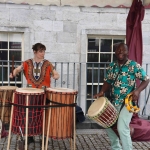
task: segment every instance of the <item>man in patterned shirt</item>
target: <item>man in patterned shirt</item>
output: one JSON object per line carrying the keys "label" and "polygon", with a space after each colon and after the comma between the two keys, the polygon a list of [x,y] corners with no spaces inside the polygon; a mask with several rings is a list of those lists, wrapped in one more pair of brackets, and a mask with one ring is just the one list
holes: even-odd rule
{"label": "man in patterned shirt", "polygon": [[[123,150],[132,150],[132,140],[131,140],[129,124],[131,120],[133,113],[129,112],[123,104],[124,104],[124,100],[127,95],[132,92],[132,99],[133,101],[137,101],[140,93],[142,90],[146,88],[149,82],[149,78],[146,74],[146,73],[140,65],[136,62],[128,59],[128,48],[126,44],[122,43],[120,43],[117,47],[115,54],[117,58],[117,61],[110,63],[109,67],[108,67],[106,76],[104,79],[104,83],[101,90],[98,94],[94,95],[95,99],[97,97],[105,96],[103,94],[111,88],[112,88],[112,103],[115,107],[120,113],[119,114],[117,125],[117,129],[122,143],[122,148],[119,142],[119,138],[111,128],[106,129],[108,135],[110,139],[111,143],[112,150],[121,150],[123,147]],[[141,81],[140,85],[136,88],[136,79],[142,80]]]}

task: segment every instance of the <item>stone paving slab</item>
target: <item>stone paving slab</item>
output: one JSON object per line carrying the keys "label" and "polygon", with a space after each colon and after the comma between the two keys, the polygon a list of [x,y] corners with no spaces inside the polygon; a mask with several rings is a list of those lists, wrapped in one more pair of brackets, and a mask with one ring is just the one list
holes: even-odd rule
{"label": "stone paving slab", "polygon": [[[76,150],[111,150],[110,143],[109,139],[104,129],[77,129],[76,132]],[[50,139],[49,137],[49,141],[48,150],[70,150],[70,139],[59,140],[57,139]],[[150,150],[150,142],[133,142],[133,150]],[[35,136],[34,139],[35,139],[35,143],[33,143],[29,144],[28,150],[41,150],[41,145],[40,141],[41,137],[39,136]],[[17,136],[13,134],[11,138],[11,141],[10,150],[16,150],[17,142]],[[7,136],[6,138],[2,138],[0,144],[0,150],[6,150],[7,148]]]}

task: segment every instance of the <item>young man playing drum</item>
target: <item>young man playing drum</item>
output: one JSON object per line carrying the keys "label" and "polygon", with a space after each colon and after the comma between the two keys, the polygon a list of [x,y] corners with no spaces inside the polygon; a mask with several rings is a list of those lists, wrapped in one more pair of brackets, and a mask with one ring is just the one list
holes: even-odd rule
{"label": "young man playing drum", "polygon": [[[11,78],[12,78],[18,75],[19,72],[23,71],[26,78],[27,82],[28,85],[34,88],[37,88],[50,87],[51,79],[51,75],[52,77],[52,78],[56,80],[59,79],[59,75],[58,73],[53,66],[48,60],[44,59],[45,52],[46,48],[45,45],[44,45],[40,43],[36,43],[32,48],[33,49],[34,57],[23,62],[22,65],[21,65],[14,69],[13,74],[11,72],[10,77]],[[34,140],[33,137],[28,137],[28,144],[35,141]],[[30,114],[29,115],[30,117]]]}
{"label": "young man playing drum", "polygon": [[[106,76],[104,79],[104,83],[101,90],[98,94],[94,95],[95,98],[104,96],[104,93],[110,89],[111,87],[112,89],[112,103],[118,111],[119,113],[120,111],[117,124],[117,128],[119,135],[120,136],[118,137],[112,129],[113,128],[107,128],[106,130],[111,142],[111,146],[112,150],[121,150],[123,147],[123,150],[132,150],[132,140],[131,140],[129,124],[131,120],[133,113],[129,112],[125,106],[124,105],[124,100],[127,95],[132,92],[132,101],[137,101],[140,93],[142,90],[146,88],[149,82],[149,78],[146,74],[146,73],[140,65],[134,61],[128,59],[128,48],[126,44],[122,43],[120,43],[117,47],[115,54],[117,58],[117,61],[110,63],[109,67],[108,67]],[[140,85],[137,88],[135,87],[136,83],[136,79],[140,79],[141,81]],[[119,141],[119,138],[119,137],[121,141],[122,145],[122,148]]]}

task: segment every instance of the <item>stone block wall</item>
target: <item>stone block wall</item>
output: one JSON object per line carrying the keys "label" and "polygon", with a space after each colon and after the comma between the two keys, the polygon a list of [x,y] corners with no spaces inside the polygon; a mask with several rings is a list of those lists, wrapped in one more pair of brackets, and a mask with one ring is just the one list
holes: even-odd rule
{"label": "stone block wall", "polygon": [[[45,58],[52,62],[86,62],[87,42],[87,35],[126,35],[126,19],[128,14],[129,8],[109,8],[87,7],[77,7],[65,6],[61,7],[55,6],[30,5],[10,4],[4,4],[0,3],[0,31],[7,32],[24,32],[24,60],[33,56],[32,51],[32,45],[39,41],[47,46]],[[143,63],[149,63],[149,58],[150,54],[149,50],[150,44],[150,9],[146,9],[145,14],[144,20],[142,24],[143,38]],[[82,100],[80,104],[85,111],[85,93],[86,81],[82,81],[82,88],[80,89]],[[83,71],[81,75],[86,76],[85,71]],[[78,87],[75,88],[78,90]],[[150,71],[149,74],[150,77]]]}

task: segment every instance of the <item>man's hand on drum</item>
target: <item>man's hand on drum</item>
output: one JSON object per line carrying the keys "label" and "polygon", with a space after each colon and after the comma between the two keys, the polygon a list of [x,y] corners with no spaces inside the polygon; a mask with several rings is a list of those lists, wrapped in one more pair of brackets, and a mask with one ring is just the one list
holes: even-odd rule
{"label": "man's hand on drum", "polygon": [[96,98],[104,96],[104,92],[102,91],[99,93],[94,95],[93,98]]}

